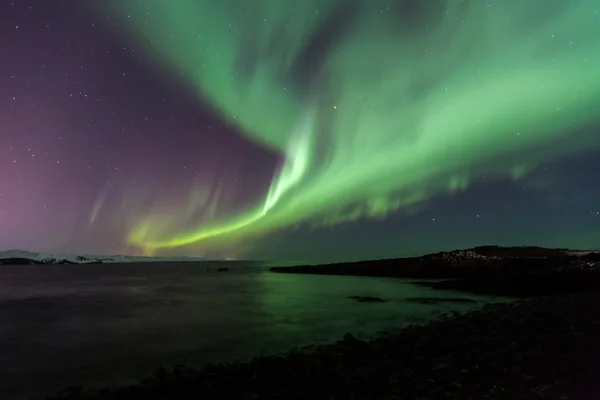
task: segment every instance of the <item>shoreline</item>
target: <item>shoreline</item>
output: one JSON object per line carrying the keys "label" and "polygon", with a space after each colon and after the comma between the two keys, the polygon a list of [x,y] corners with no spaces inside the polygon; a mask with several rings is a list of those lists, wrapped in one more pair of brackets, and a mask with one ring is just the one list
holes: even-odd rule
{"label": "shoreline", "polygon": [[[425,323],[383,333],[371,340],[361,341],[349,333],[336,343],[293,349],[283,354],[256,358],[247,362],[208,364],[198,368],[180,367],[159,369],[154,376],[129,386],[88,391],[78,387],[46,400],[171,399],[195,398],[210,399],[405,399],[491,399],[584,399],[600,397],[600,385],[592,385],[600,371],[600,272],[597,254],[582,256],[563,255],[528,258],[496,257],[465,260],[419,259],[416,265],[425,266],[423,275],[398,277],[422,280],[410,283],[435,289],[459,291],[468,294],[509,297],[515,301],[492,303],[464,314],[450,313]],[[403,268],[397,269],[398,260],[356,263],[349,271],[346,264],[318,266],[274,267],[269,271],[335,275],[384,276],[395,277],[399,271],[415,272],[415,259],[405,260]],[[442,295],[438,297],[411,299],[416,302],[433,303],[447,301]],[[360,297],[355,301],[380,302],[380,298]]]}
{"label": "shoreline", "polygon": [[205,399],[389,399],[541,399],[588,399],[600,395],[600,385],[594,383],[600,369],[600,311],[600,292],[520,300],[512,303],[494,303],[464,314],[445,315],[424,325],[413,325],[398,331],[383,333],[371,341],[361,341],[348,334],[338,343],[294,350],[282,355],[256,358],[248,362],[233,364],[208,364],[199,369],[180,367],[171,370],[161,369],[152,377],[131,386],[94,392],[76,390],[47,398],[48,400],[154,399],[200,398]]}

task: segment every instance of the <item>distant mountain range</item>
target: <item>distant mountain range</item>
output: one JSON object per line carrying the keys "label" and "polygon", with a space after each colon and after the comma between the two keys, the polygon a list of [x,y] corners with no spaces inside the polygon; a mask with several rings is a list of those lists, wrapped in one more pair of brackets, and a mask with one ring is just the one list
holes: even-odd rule
{"label": "distant mountain range", "polygon": [[104,255],[81,255],[57,254],[34,252],[19,250],[10,250],[6,251],[0,251],[0,264],[20,265],[23,264],[89,264],[93,263],[97,264],[102,263],[137,263],[160,262],[182,262],[207,261],[203,258],[183,257],[149,257],[137,256],[115,255],[110,256]]}
{"label": "distant mountain range", "polygon": [[[372,267],[377,265],[381,266],[400,265],[416,267],[421,271],[431,265],[467,265],[464,263],[496,263],[508,259],[528,259],[530,264],[532,259],[543,259],[570,258],[582,261],[598,260],[600,256],[600,251],[586,250],[555,249],[531,246],[514,247],[492,246],[481,246],[470,249],[448,251],[425,255],[418,257],[339,263],[326,265],[330,268],[341,268],[348,271],[355,267],[367,264]],[[5,264],[15,265],[26,264],[69,264],[114,263],[182,262],[215,261],[210,259],[189,257],[153,257],[118,255],[87,255],[57,254],[34,252],[19,250],[0,251],[0,265]],[[309,268],[298,263],[288,263],[302,269]],[[273,269],[286,268],[281,263],[275,263],[278,265]]]}

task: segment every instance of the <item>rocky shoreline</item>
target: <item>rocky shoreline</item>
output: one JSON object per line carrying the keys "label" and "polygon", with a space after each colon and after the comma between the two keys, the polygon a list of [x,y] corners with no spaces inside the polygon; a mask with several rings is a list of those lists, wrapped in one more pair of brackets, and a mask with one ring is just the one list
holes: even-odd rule
{"label": "rocky shoreline", "polygon": [[48,399],[54,400],[95,399],[307,399],[520,399],[590,399],[600,397],[600,386],[596,379],[600,371],[600,292],[537,298],[508,303],[489,304],[479,310],[460,315],[446,315],[423,326],[413,326],[394,332],[383,333],[373,341],[363,342],[348,334],[336,344],[294,350],[285,355],[257,358],[248,363],[207,365],[199,370],[183,367],[171,370],[161,369],[151,378],[132,386],[89,393],[76,388]]}

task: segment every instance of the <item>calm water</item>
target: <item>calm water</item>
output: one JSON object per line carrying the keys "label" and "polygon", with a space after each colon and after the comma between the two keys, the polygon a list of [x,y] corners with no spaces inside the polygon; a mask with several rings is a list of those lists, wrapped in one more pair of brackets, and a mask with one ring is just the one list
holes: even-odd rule
{"label": "calm water", "polygon": [[[51,392],[73,384],[121,383],[150,375],[158,366],[184,363],[199,364],[209,361],[229,361],[285,351],[294,346],[337,341],[348,331],[364,339],[382,330],[425,320],[450,310],[463,311],[474,306],[453,304],[423,305],[404,302],[405,297],[466,297],[462,294],[436,291],[412,285],[402,280],[381,278],[301,275],[269,273],[264,267],[231,264],[229,272],[217,273],[215,264],[199,263],[160,264],[26,266],[0,266],[0,393],[9,398]],[[358,303],[346,298],[355,295],[384,297],[389,303]],[[482,304],[493,299],[469,296]],[[214,270],[207,274],[207,265]]]}

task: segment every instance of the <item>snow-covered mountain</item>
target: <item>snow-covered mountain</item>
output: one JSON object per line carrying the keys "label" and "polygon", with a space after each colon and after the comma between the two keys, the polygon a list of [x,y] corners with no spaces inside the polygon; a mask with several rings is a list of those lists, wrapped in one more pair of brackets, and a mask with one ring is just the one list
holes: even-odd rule
{"label": "snow-covered mountain", "polygon": [[121,263],[152,262],[178,262],[205,261],[205,258],[181,257],[149,257],[137,256],[115,255],[111,256],[105,255],[83,255],[57,254],[34,252],[19,250],[9,250],[7,251],[0,251],[0,264],[10,262],[11,259],[20,264],[28,263],[25,261],[29,260],[34,264],[40,263],[47,264],[60,264],[71,263],[75,264],[98,263]]}
{"label": "snow-covered mountain", "polygon": [[477,252],[471,249],[466,250],[457,250],[446,252],[441,252],[433,254],[427,255],[421,257],[423,261],[432,261],[450,263],[460,262],[464,261],[481,260],[498,260],[502,257],[484,255]]}
{"label": "snow-covered mountain", "polygon": [[508,247],[487,245],[489,246],[481,246],[468,249],[439,252],[418,257],[419,260],[425,262],[434,262],[453,263],[478,260],[500,260],[504,258],[532,258],[541,259],[539,258],[573,257],[581,259],[588,258],[594,258],[600,251],[588,250],[576,250],[562,249],[546,248],[534,246],[518,246]]}
{"label": "snow-covered mountain", "polygon": [[[557,269],[560,271],[579,270],[595,271],[600,269],[600,251],[586,250],[548,249],[538,247],[513,247],[484,246],[471,249],[442,252],[426,255],[418,258],[420,262],[439,262],[443,264],[454,264],[469,261],[479,261],[502,260],[506,257],[511,258],[529,258],[546,259],[558,257],[565,257],[565,264]],[[502,256],[495,255],[495,253]]]}

